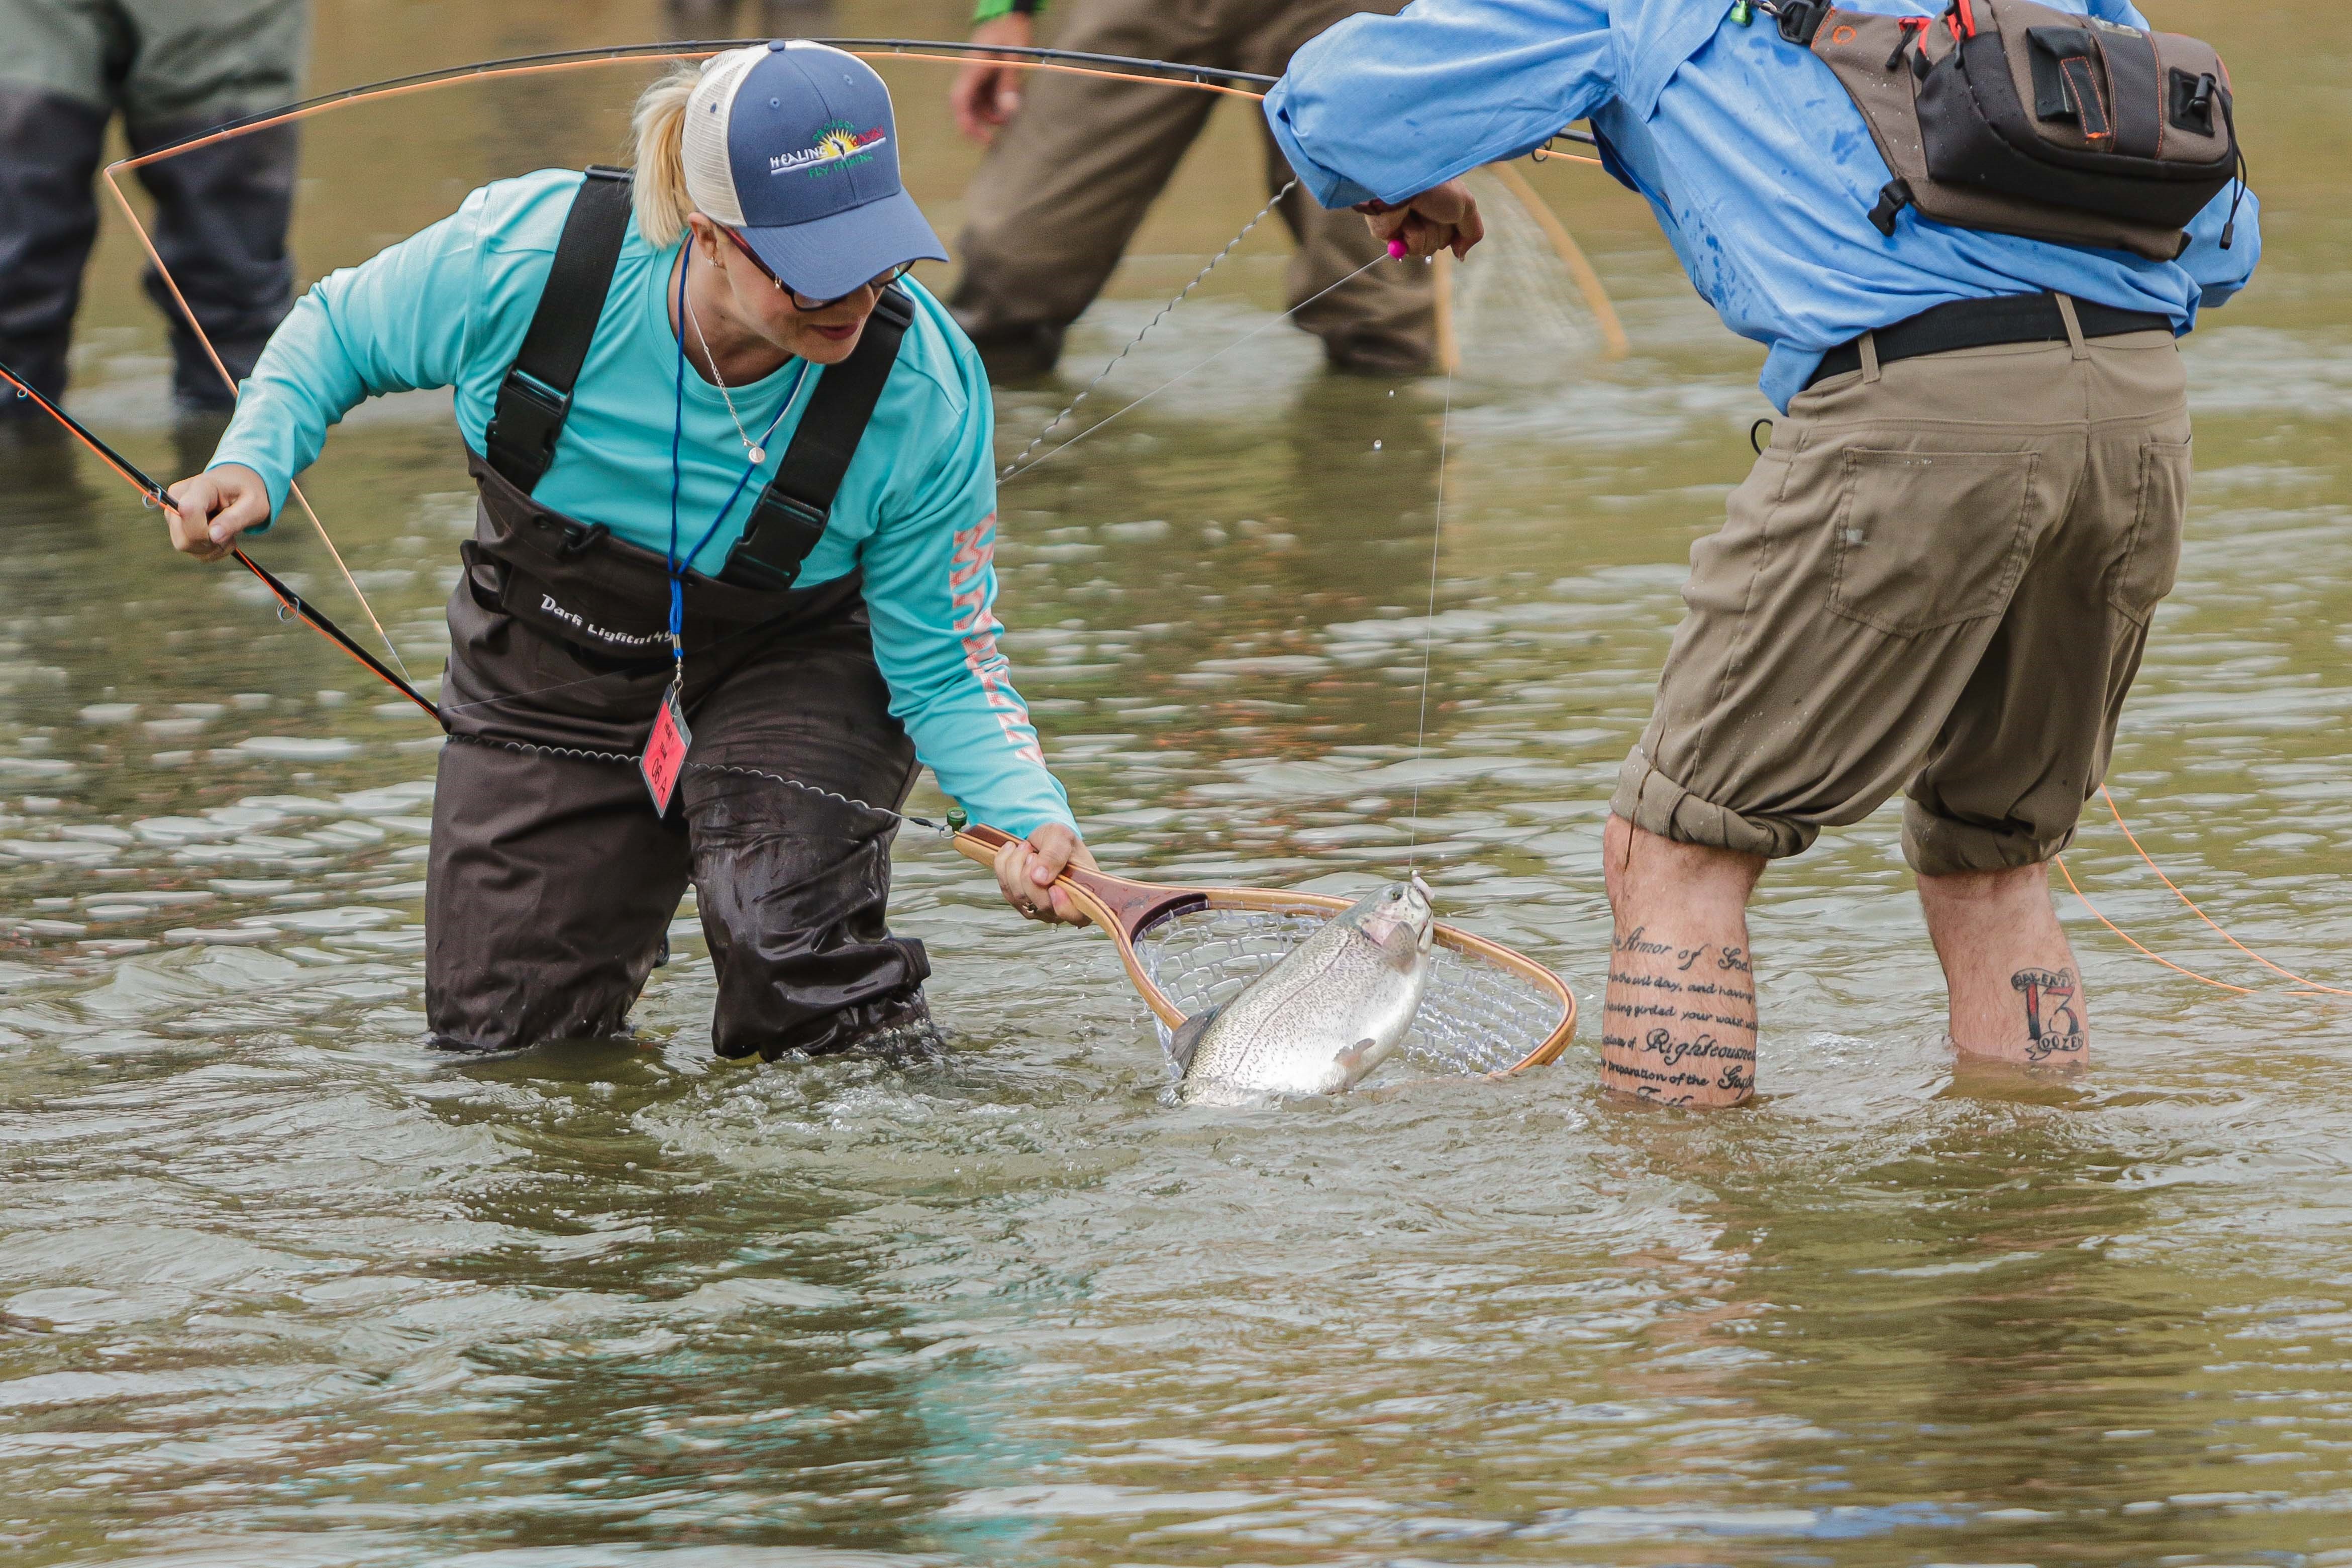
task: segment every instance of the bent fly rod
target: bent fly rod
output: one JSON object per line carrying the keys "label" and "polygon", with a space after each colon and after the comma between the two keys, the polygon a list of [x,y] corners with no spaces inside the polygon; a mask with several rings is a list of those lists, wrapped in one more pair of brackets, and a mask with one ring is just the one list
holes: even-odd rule
{"label": "bent fly rod", "polygon": [[[730,49],[771,42],[763,37],[677,41],[556,51],[512,57],[406,75],[349,88],[227,121],[143,152],[110,166],[110,171],[137,168],[209,143],[313,114],[341,103],[427,89],[474,78],[491,78],[629,60],[695,59]],[[1045,47],[903,37],[821,37],[808,40],[871,59],[894,57],[950,62],[989,61],[1070,73],[1184,86],[1259,99],[1281,78],[1272,75],[1146,57]],[[1596,146],[1597,139],[1589,131],[1563,130],[1553,138]]]}
{"label": "bent fly rod", "polygon": [[[275,574],[250,558],[242,549],[232,544],[228,553],[269,590],[286,613],[292,613],[415,705],[446,730],[447,725],[436,705],[350,636],[325,613],[316,609]],[[180,508],[166,489],[73,416],[28,384],[4,362],[0,362],[0,378],[48,414],[155,506],[176,513]]]}

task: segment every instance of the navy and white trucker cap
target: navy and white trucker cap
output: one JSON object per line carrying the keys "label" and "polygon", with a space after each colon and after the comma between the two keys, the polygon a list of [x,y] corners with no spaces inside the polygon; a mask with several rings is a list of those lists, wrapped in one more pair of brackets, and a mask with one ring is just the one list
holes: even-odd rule
{"label": "navy and white trucker cap", "polygon": [[948,253],[901,183],[892,105],[886,85],[866,63],[839,49],[802,40],[778,41],[723,52],[707,62],[688,105],[682,150],[687,192],[701,213],[740,233],[761,260],[791,288],[814,298],[838,298],[902,264],[920,259],[946,260]]}

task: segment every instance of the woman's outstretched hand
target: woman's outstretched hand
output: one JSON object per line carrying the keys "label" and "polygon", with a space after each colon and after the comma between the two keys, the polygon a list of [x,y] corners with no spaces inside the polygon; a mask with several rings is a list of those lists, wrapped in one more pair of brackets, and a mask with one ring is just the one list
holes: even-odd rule
{"label": "woman's outstretched hand", "polygon": [[1055,884],[1066,868],[1097,869],[1094,858],[1071,827],[1051,822],[1030,834],[1026,841],[1015,840],[1001,847],[992,867],[1005,900],[1026,918],[1042,922],[1083,925],[1088,923],[1066,888]]}
{"label": "woman's outstretched hand", "polygon": [[1392,207],[1377,202],[1359,204],[1375,238],[1385,244],[1402,244],[1404,258],[1422,259],[1449,248],[1459,260],[1486,235],[1475,199],[1458,178],[1426,190]]}
{"label": "woman's outstretched hand", "polygon": [[181,481],[168,489],[174,506],[166,514],[174,548],[205,561],[217,560],[226,556],[239,534],[269,521],[270,505],[267,486],[259,474],[243,465],[227,463]]}

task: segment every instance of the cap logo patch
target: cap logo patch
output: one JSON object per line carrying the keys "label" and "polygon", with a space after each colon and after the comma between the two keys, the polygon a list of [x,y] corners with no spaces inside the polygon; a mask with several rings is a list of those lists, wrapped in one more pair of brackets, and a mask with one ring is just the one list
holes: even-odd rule
{"label": "cap logo patch", "polygon": [[799,171],[814,177],[824,177],[873,160],[870,149],[887,141],[887,131],[879,126],[861,131],[846,120],[835,120],[821,128],[814,144],[804,150],[777,154],[770,157],[771,176]]}

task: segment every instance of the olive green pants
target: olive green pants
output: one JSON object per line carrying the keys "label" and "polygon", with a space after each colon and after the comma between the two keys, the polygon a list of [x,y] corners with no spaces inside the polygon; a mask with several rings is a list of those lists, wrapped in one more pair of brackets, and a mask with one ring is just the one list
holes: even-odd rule
{"label": "olive green pants", "polygon": [[131,127],[145,128],[165,122],[216,123],[297,99],[309,31],[309,0],[0,0],[0,79],[103,110],[120,110]]}
{"label": "olive green pants", "polygon": [[[119,111],[134,153],[159,148],[226,120],[288,103],[298,96],[310,17],[307,0],[0,0],[0,356],[46,396],[62,395],[82,271],[100,226],[94,183],[108,123]],[[136,176],[156,204],[150,234],[178,290],[150,268],[145,289],[172,327],[175,397],[184,406],[226,409],[234,397],[189,324],[192,314],[232,377],[243,378],[290,303],[294,267],[284,244],[294,191],[296,130],[286,124],[143,165]],[[33,418],[31,403],[0,399],[0,417]]]}
{"label": "olive green pants", "polygon": [[1693,547],[1686,617],[1674,636],[1650,725],[1622,768],[1612,811],[1663,837],[1769,857],[1800,853],[1825,826],[1858,822],[1906,783],[1905,857],[1923,875],[2007,870],[2046,862],[2068,844],[2083,804],[2102,780],[2154,609],[2173,585],[2191,470],[2183,365],[2169,333],[2143,332],[2085,341],[2003,345],[1920,357],[1830,378],[1795,398],[1749,477],[1730,497],[1725,527]]}
{"label": "olive green pants", "polygon": [[[1024,80],[1023,110],[994,141],[968,193],[969,222],[955,248],[964,272],[949,304],[959,320],[982,349],[1019,347],[1049,364],[1058,352],[1061,331],[1090,305],[1220,98],[1206,91],[1041,71]],[[1297,48],[1343,17],[1370,7],[1343,0],[1075,0],[1056,47],[1142,57],[1279,75]],[[1335,364],[1370,371],[1412,372],[1428,367],[1435,349],[1433,294],[1426,267],[1376,267],[1299,309],[1297,324],[1323,339]],[[1360,215],[1345,209],[1327,212],[1298,188],[1278,208],[1297,246],[1287,279],[1290,304],[1298,306],[1383,254]],[[1288,183],[1292,173],[1268,132],[1265,136],[1268,193]]]}

